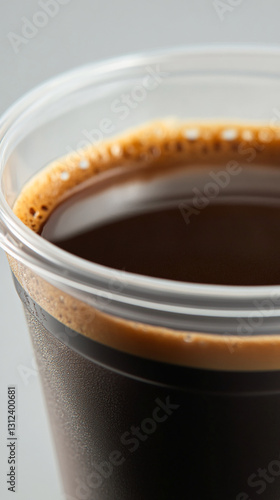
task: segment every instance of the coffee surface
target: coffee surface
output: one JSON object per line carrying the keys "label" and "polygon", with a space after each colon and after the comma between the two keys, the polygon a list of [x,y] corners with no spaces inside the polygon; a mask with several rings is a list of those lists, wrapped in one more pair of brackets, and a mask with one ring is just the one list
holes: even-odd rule
{"label": "coffee surface", "polygon": [[[199,212],[193,214],[186,222],[178,206],[145,212],[108,223],[60,240],[55,240],[56,245],[71,253],[93,262],[129,272],[172,280],[199,283],[233,285],[273,285],[280,284],[280,206],[243,205],[242,204],[210,204]],[[45,229],[51,232],[52,216]],[[77,212],[79,207],[77,202]]]}

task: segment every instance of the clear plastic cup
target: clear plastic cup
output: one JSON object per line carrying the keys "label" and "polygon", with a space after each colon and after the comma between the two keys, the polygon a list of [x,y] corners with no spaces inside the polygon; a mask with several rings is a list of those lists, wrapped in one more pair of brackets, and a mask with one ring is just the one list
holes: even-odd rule
{"label": "clear plastic cup", "polygon": [[[207,121],[260,123],[266,132],[274,131],[279,121],[280,52],[276,50],[212,49],[190,50],[183,48],[122,58],[81,68],[59,77],[34,90],[13,106],[2,118],[0,132],[1,182],[0,205],[0,243],[7,253],[16,287],[23,304],[39,368],[66,494],[68,500],[158,500],[189,497],[193,500],[250,500],[261,494],[264,500],[275,500],[280,491],[280,334],[280,290],[279,286],[261,287],[237,287],[182,283],[136,275],[87,262],[56,247],[27,228],[13,213],[13,205],[26,182],[52,161],[97,140],[101,141],[151,120],[172,117],[195,123]],[[137,203],[144,203],[163,187],[155,183],[150,191],[137,193]],[[278,194],[278,172],[265,180],[268,193]],[[125,192],[113,202],[124,211],[131,210],[131,200]],[[166,195],[179,184],[167,184],[163,186]],[[232,157],[244,161],[236,150]]]}

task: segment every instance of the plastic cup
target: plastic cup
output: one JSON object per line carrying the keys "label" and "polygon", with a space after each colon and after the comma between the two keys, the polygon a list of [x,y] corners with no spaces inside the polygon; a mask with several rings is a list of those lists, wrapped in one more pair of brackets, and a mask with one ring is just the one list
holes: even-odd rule
{"label": "plastic cup", "polygon": [[[16,288],[23,304],[39,368],[67,500],[164,500],[190,498],[194,500],[250,500],[262,495],[262,500],[274,500],[280,495],[280,308],[280,287],[237,287],[182,283],[130,274],[85,261],[56,247],[27,228],[13,213],[13,204],[27,181],[53,160],[97,140],[103,140],[154,119],[173,117],[196,123],[208,121],[261,123],[265,131],[275,131],[280,115],[278,108],[280,87],[279,52],[274,50],[221,49],[217,50],[189,50],[184,48],[117,59],[80,68],[57,78],[36,89],[14,105],[2,119],[0,129],[1,187],[0,198],[0,242],[8,256]],[[232,158],[244,163],[239,151],[234,151]],[[124,195],[121,203],[125,208],[128,203]],[[140,190],[138,201],[145,200]]]}

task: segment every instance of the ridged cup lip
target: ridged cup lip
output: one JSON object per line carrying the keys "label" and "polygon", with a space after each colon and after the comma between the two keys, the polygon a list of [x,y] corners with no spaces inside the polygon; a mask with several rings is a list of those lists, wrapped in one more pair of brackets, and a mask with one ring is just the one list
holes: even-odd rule
{"label": "ridged cup lip", "polygon": [[[257,315],[262,314],[261,310],[256,310],[255,301],[280,295],[280,286],[233,286],[184,283],[123,272],[90,262],[66,252],[40,237],[24,225],[15,215],[5,199],[1,180],[0,203],[0,244],[6,252],[31,268],[44,278],[54,283],[59,283],[88,295],[108,296],[108,283],[114,280],[120,284],[121,291],[110,291],[110,300],[133,306],[186,315],[192,314],[219,317],[237,317],[254,311]],[[0,122],[0,149],[1,177],[5,166],[5,156],[7,148],[12,142],[12,135],[20,131],[33,112],[43,107],[52,99],[57,98],[90,82],[97,82],[118,72],[132,72],[144,65],[165,62],[179,56],[194,57],[199,58],[203,56],[247,58],[257,58],[265,61],[269,57],[275,58],[277,69],[268,76],[280,78],[280,49],[276,46],[206,46],[170,48],[119,57],[83,66],[67,72],[44,83],[25,95],[6,111]],[[265,314],[278,317],[279,311],[277,307]]]}

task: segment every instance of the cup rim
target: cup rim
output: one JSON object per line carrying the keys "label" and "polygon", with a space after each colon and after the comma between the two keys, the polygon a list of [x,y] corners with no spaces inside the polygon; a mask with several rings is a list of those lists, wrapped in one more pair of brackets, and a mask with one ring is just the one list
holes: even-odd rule
{"label": "cup rim", "polygon": [[[252,301],[266,297],[276,293],[280,295],[280,285],[266,286],[245,286],[213,285],[182,282],[152,277],[121,271],[87,261],[60,249],[25,226],[15,215],[5,199],[1,181],[0,200],[0,244],[6,252],[31,268],[47,279],[56,280],[86,293],[95,293],[102,296],[108,294],[108,284],[112,279],[123,285],[123,291],[111,293],[116,300],[125,304],[153,308],[167,310],[169,304],[171,313],[198,313],[196,306],[186,306],[190,297],[200,303],[199,314],[204,310],[215,317],[219,308],[219,317],[237,316],[242,311],[252,310]],[[97,80],[117,70],[132,69],[142,64],[157,62],[164,58],[183,54],[196,57],[209,55],[220,56],[274,56],[280,59],[280,48],[276,46],[241,45],[203,46],[183,46],[144,52],[117,57],[84,65],[61,74],[39,85],[19,99],[5,112],[0,121],[0,171],[1,177],[5,166],[3,155],[8,141],[10,132],[34,106],[40,106],[66,88],[73,90],[79,82],[94,75]],[[280,312],[275,309],[270,314],[277,316]],[[235,301],[235,307],[229,307],[230,301]],[[160,294],[160,301],[154,299]]]}

